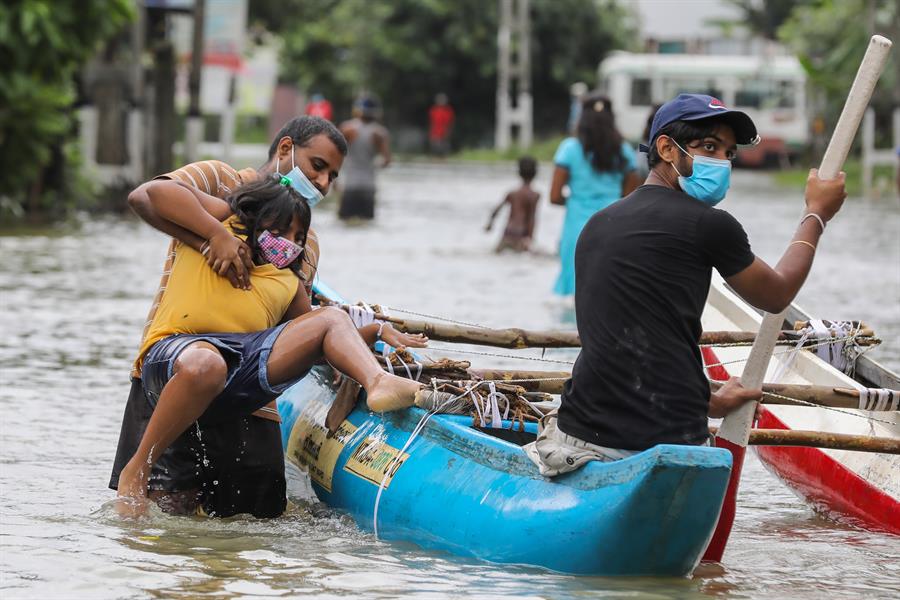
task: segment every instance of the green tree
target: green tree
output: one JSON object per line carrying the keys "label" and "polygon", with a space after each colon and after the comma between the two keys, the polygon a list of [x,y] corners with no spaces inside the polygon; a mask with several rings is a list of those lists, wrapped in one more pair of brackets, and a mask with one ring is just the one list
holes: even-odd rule
{"label": "green tree", "polygon": [[78,156],[66,142],[74,138],[75,126],[72,105],[75,98],[75,79],[80,69],[97,51],[102,42],[118,31],[133,14],[133,3],[128,0],[80,0],[76,2],[60,2],[52,0],[5,0],[0,6],[0,97],[0,213],[46,215],[56,213],[71,200],[68,196],[75,174],[71,168]]}
{"label": "green tree", "polygon": [[[796,53],[808,74],[811,84],[824,94],[826,122],[834,123],[847,95],[871,35],[878,33],[894,40],[895,45],[900,37],[900,7],[895,0],[818,0],[797,7],[779,30],[779,39]],[[879,117],[888,120],[892,107],[900,105],[900,61],[895,46],[880,79],[871,103]],[[887,133],[890,127],[878,127],[880,131]]]}
{"label": "green tree", "polygon": [[532,87],[534,99],[534,116],[537,131],[545,133],[564,133],[569,114],[569,86],[576,81],[584,81],[592,88],[596,86],[600,61],[610,52],[617,49],[631,49],[638,39],[632,13],[623,3],[614,1],[552,0],[532,0]]}
{"label": "green tree", "polygon": [[[436,92],[446,92],[458,114],[455,136],[463,144],[489,144],[493,137],[497,60],[497,2],[493,0],[311,0],[295,1],[251,0],[249,18],[283,37],[282,80],[298,84],[304,91],[321,91],[333,101],[339,115],[347,115],[352,99],[362,91],[374,93],[383,101],[386,122],[391,126],[425,128],[427,111]],[[616,0],[531,0],[532,83],[537,133],[562,132],[568,112],[568,87],[574,80],[595,81],[598,62],[612,49],[625,47],[633,30],[628,11]]]}
{"label": "green tree", "polygon": [[739,9],[742,14],[742,19],[738,22],[728,22],[727,25],[741,25],[752,33],[770,40],[778,40],[778,29],[792,14],[796,7],[808,4],[815,0],[727,0],[728,3]]}

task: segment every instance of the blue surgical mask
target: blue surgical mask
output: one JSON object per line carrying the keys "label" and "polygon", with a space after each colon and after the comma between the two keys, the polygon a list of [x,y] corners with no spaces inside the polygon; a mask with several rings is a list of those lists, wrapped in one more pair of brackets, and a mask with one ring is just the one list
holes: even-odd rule
{"label": "blue surgical mask", "polygon": [[692,174],[688,177],[683,177],[674,165],[672,165],[678,175],[678,181],[682,190],[689,195],[711,206],[717,205],[725,196],[730,185],[731,161],[702,156],[691,155],[673,140],[675,144],[680,150],[693,159],[693,167]]}
{"label": "blue surgical mask", "polygon": [[[320,202],[324,197],[323,195],[305,175],[294,163],[293,149],[291,153],[292,168],[284,177],[289,178],[291,187],[307,200],[309,207],[312,208]],[[279,168],[276,168],[276,173],[281,176]]]}

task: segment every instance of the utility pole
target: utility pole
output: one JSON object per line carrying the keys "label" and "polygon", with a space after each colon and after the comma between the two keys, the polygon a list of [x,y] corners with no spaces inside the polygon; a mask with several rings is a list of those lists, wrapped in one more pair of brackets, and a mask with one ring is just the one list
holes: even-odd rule
{"label": "utility pole", "polygon": [[498,79],[496,101],[496,114],[495,147],[500,150],[506,150],[510,146],[514,127],[517,127],[517,144],[521,149],[531,146],[533,136],[532,99],[530,92],[530,23],[529,0],[499,0],[500,18],[498,32]]}
{"label": "utility pole", "polygon": [[173,166],[172,148],[176,124],[174,95],[175,91],[175,53],[171,42],[166,38],[166,10],[148,6],[146,10],[148,43],[153,55],[153,66],[145,85],[145,96],[148,103],[148,124],[145,138],[147,167],[145,171],[153,175],[169,172]]}
{"label": "utility pole", "polygon": [[191,66],[191,70],[189,78],[189,108],[186,122],[185,159],[188,163],[195,162],[199,156],[199,146],[203,133],[203,119],[200,104],[201,83],[204,53],[204,24],[205,0],[195,0],[193,14],[193,32]]}

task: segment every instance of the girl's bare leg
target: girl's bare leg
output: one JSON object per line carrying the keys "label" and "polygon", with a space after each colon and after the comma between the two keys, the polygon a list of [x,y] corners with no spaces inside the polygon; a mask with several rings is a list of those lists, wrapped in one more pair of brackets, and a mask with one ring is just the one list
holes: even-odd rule
{"label": "girl's bare leg", "polygon": [[412,406],[416,391],[423,387],[419,383],[385,373],[378,363],[348,315],[339,308],[327,307],[313,311],[295,319],[284,328],[273,346],[267,365],[269,380],[274,385],[295,379],[309,369],[324,356],[332,366],[361,384],[367,392],[367,402],[370,409],[378,411],[387,411]]}
{"label": "girl's bare leg", "polygon": [[[169,445],[195,421],[200,417],[214,399],[224,388],[227,376],[227,365],[218,350],[211,344],[204,342],[195,342],[180,353],[173,367],[173,376],[164,386],[137,451],[121,472],[117,495],[133,499],[147,497],[147,487],[152,466]],[[124,507],[122,512],[139,514],[143,510]]]}

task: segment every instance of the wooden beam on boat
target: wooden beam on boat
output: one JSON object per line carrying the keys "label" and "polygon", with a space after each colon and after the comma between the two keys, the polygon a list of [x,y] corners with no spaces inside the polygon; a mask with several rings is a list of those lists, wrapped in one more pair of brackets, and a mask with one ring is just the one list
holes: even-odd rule
{"label": "wooden beam on boat", "polygon": [[[804,405],[813,404],[825,407],[859,409],[859,391],[855,389],[829,386],[790,384],[779,384],[765,383],[763,387],[763,403],[779,405]],[[710,381],[711,388],[717,391],[723,382]],[[895,395],[900,395],[900,391],[894,391]]]}
{"label": "wooden beam on boat", "polygon": [[[900,454],[900,439],[848,434],[842,434],[819,431],[770,429],[751,429],[749,440],[749,445],[776,446],[795,446],[878,453],[891,454]],[[711,433],[715,434],[718,428],[710,428]]]}
{"label": "wooden beam on boat", "polygon": [[[794,384],[767,384],[763,385],[763,404],[808,406],[810,404],[825,407],[855,409],[859,409],[859,391],[852,388]],[[528,390],[552,394],[562,393],[565,382],[572,374],[566,371],[544,371],[491,369],[469,368],[468,373],[475,378],[500,381],[514,381],[515,384]],[[710,381],[711,388],[715,390],[722,386],[722,382]],[[895,394],[900,395],[900,391],[894,391]]]}
{"label": "wooden beam on boat", "polygon": [[399,318],[376,313],[375,318],[390,322],[399,330],[409,334],[422,333],[432,340],[516,349],[533,348],[557,348],[580,347],[580,340],[577,332],[559,330],[535,331],[516,328],[493,329],[472,327]]}
{"label": "wooden beam on boat", "polygon": [[[436,361],[427,361],[417,360],[412,356],[407,353],[402,357],[408,368],[414,371],[421,365],[423,374],[444,375],[448,378],[453,379],[467,378],[467,371],[470,366],[470,362],[465,360],[461,361],[444,358]],[[403,364],[392,354],[390,356],[391,364],[395,370],[405,371]],[[379,353],[373,352],[373,355],[383,368],[387,365],[388,358]]]}
{"label": "wooden beam on boat", "polygon": [[475,369],[469,368],[468,373],[477,379],[507,381],[515,381],[516,385],[520,386],[531,392],[541,392],[551,394],[561,394],[566,379],[571,378],[571,373],[566,371],[538,371],[516,370],[486,369]]}
{"label": "wooden beam on boat", "polygon": [[[411,334],[425,334],[430,340],[514,349],[535,348],[576,348],[581,346],[579,334],[575,331],[557,330],[531,330],[516,328],[504,328],[500,329],[472,327],[418,320],[400,318],[376,313],[375,318],[391,322],[398,330]],[[701,334],[700,344],[711,345],[738,344],[752,344],[756,337],[755,332],[726,331],[706,331]],[[799,340],[800,334],[793,330],[784,330],[779,337],[780,344],[791,344]],[[872,336],[857,338],[860,345],[870,345],[880,343],[879,339]],[[810,340],[811,345],[816,340]]]}

